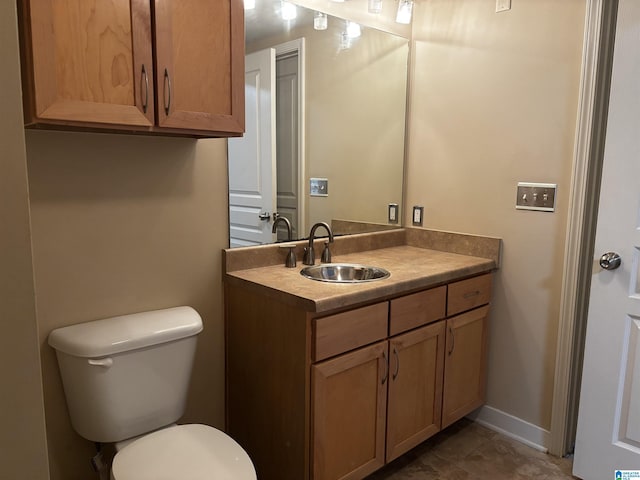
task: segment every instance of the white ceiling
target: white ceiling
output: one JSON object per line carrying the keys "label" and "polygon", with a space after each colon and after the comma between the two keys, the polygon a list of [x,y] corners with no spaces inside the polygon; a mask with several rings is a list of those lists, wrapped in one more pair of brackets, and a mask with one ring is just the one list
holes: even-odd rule
{"label": "white ceiling", "polygon": [[281,0],[256,0],[256,9],[245,10],[245,29],[246,43],[250,44],[258,39],[268,37],[280,32],[285,28],[293,28],[299,25],[311,25],[313,22],[313,11],[297,5],[297,18],[290,21],[286,21],[282,20],[280,10]]}

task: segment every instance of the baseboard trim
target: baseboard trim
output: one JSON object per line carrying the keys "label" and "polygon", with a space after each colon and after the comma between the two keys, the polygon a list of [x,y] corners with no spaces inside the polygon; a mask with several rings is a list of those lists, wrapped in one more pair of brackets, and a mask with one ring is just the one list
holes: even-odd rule
{"label": "baseboard trim", "polygon": [[550,432],[519,418],[489,406],[484,406],[468,415],[468,418],[489,429],[500,433],[537,450],[542,452],[547,453],[550,440]]}

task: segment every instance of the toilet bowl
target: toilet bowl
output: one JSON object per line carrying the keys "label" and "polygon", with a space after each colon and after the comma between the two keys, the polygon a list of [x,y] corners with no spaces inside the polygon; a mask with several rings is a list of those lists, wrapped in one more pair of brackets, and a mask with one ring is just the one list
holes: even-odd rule
{"label": "toilet bowl", "polygon": [[111,473],[111,480],[172,480],[176,479],[195,480],[256,480],[256,475],[251,461],[245,451],[231,438],[215,428],[198,424],[189,424],[169,427],[144,436],[126,445],[123,449],[118,451],[114,458]]}
{"label": "toilet bowl", "polygon": [[55,348],[72,425],[81,436],[96,443],[115,443],[117,453],[113,459],[110,476],[112,480],[256,480],[256,473],[248,454],[228,435],[210,426],[198,424],[175,425],[176,421],[183,415],[196,344],[196,335],[202,331],[202,320],[196,311],[188,306],[139,313],[88,322],[54,330],[49,334],[49,344]]}

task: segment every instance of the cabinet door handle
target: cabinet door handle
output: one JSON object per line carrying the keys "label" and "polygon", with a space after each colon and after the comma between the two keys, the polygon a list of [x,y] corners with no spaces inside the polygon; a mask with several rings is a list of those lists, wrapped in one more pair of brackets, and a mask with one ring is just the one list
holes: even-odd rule
{"label": "cabinet door handle", "polygon": [[172,90],[170,77],[167,68],[165,68],[164,73],[164,90],[163,95],[165,115],[169,115],[171,104],[171,90]]}
{"label": "cabinet door handle", "polygon": [[479,290],[475,290],[475,291],[465,293],[463,296],[464,299],[468,299],[478,295],[480,294],[480,292]]}
{"label": "cabinet door handle", "polygon": [[141,74],[140,87],[141,92],[144,85],[144,99],[142,105],[143,113],[147,113],[148,106],[149,86],[149,81],[147,72],[144,64],[142,64]]}
{"label": "cabinet door handle", "polygon": [[386,351],[383,351],[382,356],[383,354],[383,360],[385,367],[385,372],[382,379],[381,383],[384,384],[388,378],[389,370],[389,366]]}
{"label": "cabinet door handle", "polygon": [[451,337],[451,347],[449,351],[448,350],[448,355],[451,355],[454,349],[455,343],[455,338],[454,333],[451,327],[449,327],[449,333]]}
{"label": "cabinet door handle", "polygon": [[395,357],[396,361],[396,367],[393,375],[392,378],[394,381],[397,377],[399,372],[399,356],[397,348],[394,345],[393,349],[393,353]]}

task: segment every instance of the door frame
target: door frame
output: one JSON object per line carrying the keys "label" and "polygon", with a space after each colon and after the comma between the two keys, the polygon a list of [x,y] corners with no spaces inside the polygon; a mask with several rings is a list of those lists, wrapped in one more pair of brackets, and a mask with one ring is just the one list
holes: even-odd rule
{"label": "door frame", "polygon": [[306,199],[307,193],[305,180],[306,176],[306,124],[305,120],[306,116],[306,107],[305,100],[306,96],[305,87],[306,81],[305,58],[305,38],[299,38],[275,46],[276,54],[276,61],[279,56],[293,53],[297,53],[298,67],[298,210],[298,232],[307,232],[306,217],[307,219],[306,204]]}
{"label": "door frame", "polygon": [[586,6],[582,66],[578,113],[569,203],[567,228],[556,355],[549,452],[561,457],[572,450],[575,438],[582,371],[582,363],[591,278],[592,265],[604,148],[618,0],[587,0]]}

